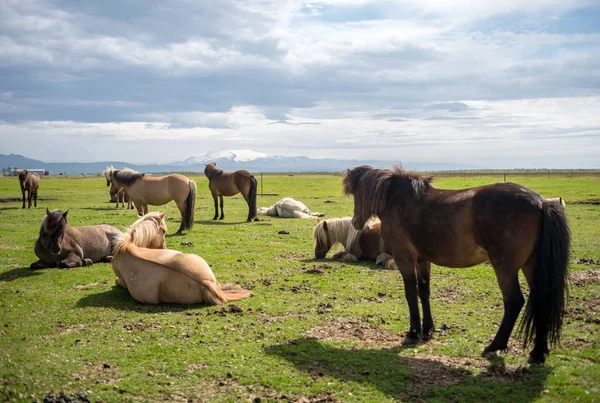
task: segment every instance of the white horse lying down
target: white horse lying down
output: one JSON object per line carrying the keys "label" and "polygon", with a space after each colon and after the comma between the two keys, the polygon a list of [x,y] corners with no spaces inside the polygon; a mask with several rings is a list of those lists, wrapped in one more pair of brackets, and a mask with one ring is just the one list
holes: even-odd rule
{"label": "white horse lying down", "polygon": [[165,236],[167,229],[163,219],[165,213],[152,212],[145,215],[136,221],[116,244],[112,264],[113,270],[117,277],[116,284],[126,288],[137,301],[150,304],[167,303],[180,303],[184,304],[197,303],[219,304],[251,296],[251,292],[232,285],[221,286],[217,281],[210,267],[204,259],[194,254],[186,254],[178,251],[166,249]]}
{"label": "white horse lying down", "polygon": [[263,207],[259,208],[258,213],[260,215],[265,215],[286,218],[306,218],[321,217],[325,215],[325,213],[311,212],[306,205],[301,202],[288,197],[285,197],[280,200],[271,207]]}

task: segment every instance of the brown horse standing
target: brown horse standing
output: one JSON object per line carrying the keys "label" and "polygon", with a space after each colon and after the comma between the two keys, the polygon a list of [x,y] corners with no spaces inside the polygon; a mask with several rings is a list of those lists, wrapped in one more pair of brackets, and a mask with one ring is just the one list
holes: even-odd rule
{"label": "brown horse standing", "polygon": [[[407,172],[398,167],[390,171],[361,166],[348,171],[343,181],[345,193],[354,195],[354,211],[353,226],[360,229],[371,215],[377,215],[381,220],[382,237],[392,250],[393,257],[402,275],[410,314],[410,329],[403,343],[411,344],[431,337],[434,327],[430,306],[430,263],[450,267],[468,267],[490,260],[503,296],[504,316],[495,338],[484,350],[483,355],[488,358],[494,357],[497,351],[507,349],[507,343],[524,302],[518,279],[518,271],[522,269],[531,291],[519,331],[523,333],[525,345],[535,342],[529,358],[529,362],[544,362],[549,351],[548,342],[554,343],[559,341],[565,305],[566,282],[569,258],[570,235],[563,206],[560,200],[549,200],[522,186],[511,183],[502,183],[461,190],[437,190],[431,183],[431,178]],[[420,297],[423,311],[423,323],[421,327],[418,301]]]}
{"label": "brown horse standing", "polygon": [[141,216],[148,213],[148,205],[160,206],[174,200],[181,214],[182,218],[181,224],[176,234],[181,234],[183,230],[188,230],[192,229],[194,221],[196,190],[196,185],[194,181],[181,174],[172,174],[164,176],[154,177],[133,170],[128,168],[116,170],[110,165],[104,173],[106,180],[108,186],[112,186],[117,189],[122,189],[126,192],[138,211],[138,215]]}
{"label": "brown horse standing", "polygon": [[28,208],[31,208],[32,200],[33,199],[35,208],[37,206],[37,202],[39,183],[40,179],[38,174],[34,172],[28,172],[25,168],[18,173],[22,195],[22,202],[23,200],[22,208],[25,208],[25,192],[27,191]]}
{"label": "brown horse standing", "polygon": [[[246,170],[238,170],[232,173],[225,173],[220,169],[215,168],[217,163],[213,162],[206,165],[204,172],[209,181],[209,186],[214,202],[215,213],[213,220],[219,219],[224,220],[223,201],[223,196],[232,196],[241,192],[249,207],[249,211],[247,221],[251,221],[256,218],[257,214],[256,200],[257,192],[257,182],[254,176]],[[219,198],[221,211],[220,218],[218,214],[218,203],[217,198]]]}

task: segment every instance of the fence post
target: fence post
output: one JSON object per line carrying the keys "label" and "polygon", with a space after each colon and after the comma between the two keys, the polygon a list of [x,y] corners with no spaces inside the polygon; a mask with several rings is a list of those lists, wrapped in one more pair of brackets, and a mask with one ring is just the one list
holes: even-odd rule
{"label": "fence post", "polygon": [[504,182],[506,182],[506,177],[507,175],[505,171],[504,176]]}
{"label": "fence post", "polygon": [[263,194],[263,172],[260,173],[261,181],[261,197]]}

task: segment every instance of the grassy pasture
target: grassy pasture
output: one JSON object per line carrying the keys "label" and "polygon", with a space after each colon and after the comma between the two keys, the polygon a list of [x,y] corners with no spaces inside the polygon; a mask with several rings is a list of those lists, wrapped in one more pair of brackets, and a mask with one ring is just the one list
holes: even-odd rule
{"label": "grassy pasture", "polygon": [[[528,366],[519,341],[512,338],[510,351],[491,364],[479,355],[496,332],[502,313],[502,299],[490,265],[461,269],[434,268],[432,275],[432,308],[437,331],[432,341],[412,348],[401,348],[402,335],[408,329],[408,315],[400,274],[367,264],[343,264],[313,259],[312,230],[315,220],[265,218],[260,222],[246,223],[247,206],[241,197],[225,198],[225,221],[212,222],[213,206],[205,177],[197,177],[196,228],[183,236],[166,238],[169,248],[200,254],[210,263],[220,283],[233,282],[253,289],[254,297],[217,307],[138,304],[124,289],[114,286],[114,275],[109,263],[68,270],[56,269],[30,271],[28,267],[36,259],[32,249],[46,208],[71,209],[68,222],[74,226],[107,223],[124,229],[136,219],[135,212],[113,208],[103,178],[42,178],[37,209],[20,209],[18,179],[0,177],[0,399],[11,401],[41,401],[49,392],[86,393],[91,401],[275,401],[322,402],[355,401],[376,402],[399,401],[600,401],[600,179],[596,176],[510,176],[510,180],[532,188],[547,197],[565,197],[573,237],[571,293],[561,347],[553,349],[545,366]],[[342,195],[339,175],[265,175],[263,190],[280,196],[258,196],[258,206],[270,206],[282,196],[294,197],[330,218],[352,214],[352,200]],[[437,179],[438,188],[461,188],[502,181],[502,176],[461,176]],[[161,207],[150,207],[150,211],[166,211],[171,235],[178,227],[180,217],[174,203]],[[278,235],[279,230],[289,230],[289,235]]]}

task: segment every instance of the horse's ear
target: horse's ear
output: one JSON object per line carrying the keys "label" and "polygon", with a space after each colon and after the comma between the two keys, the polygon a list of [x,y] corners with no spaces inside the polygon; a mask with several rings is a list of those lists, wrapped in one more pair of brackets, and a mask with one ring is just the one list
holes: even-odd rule
{"label": "horse's ear", "polygon": [[50,214],[50,212],[48,208],[46,208],[46,213],[48,217]]}
{"label": "horse's ear", "polygon": [[326,220],[324,220],[323,223],[323,227],[324,231],[328,231],[328,228]]}
{"label": "horse's ear", "polygon": [[69,208],[68,210],[63,213],[63,218],[64,218],[66,219],[68,214],[70,210]]}
{"label": "horse's ear", "polygon": [[166,214],[166,212],[163,212],[159,214],[159,218],[162,220],[163,220]]}

